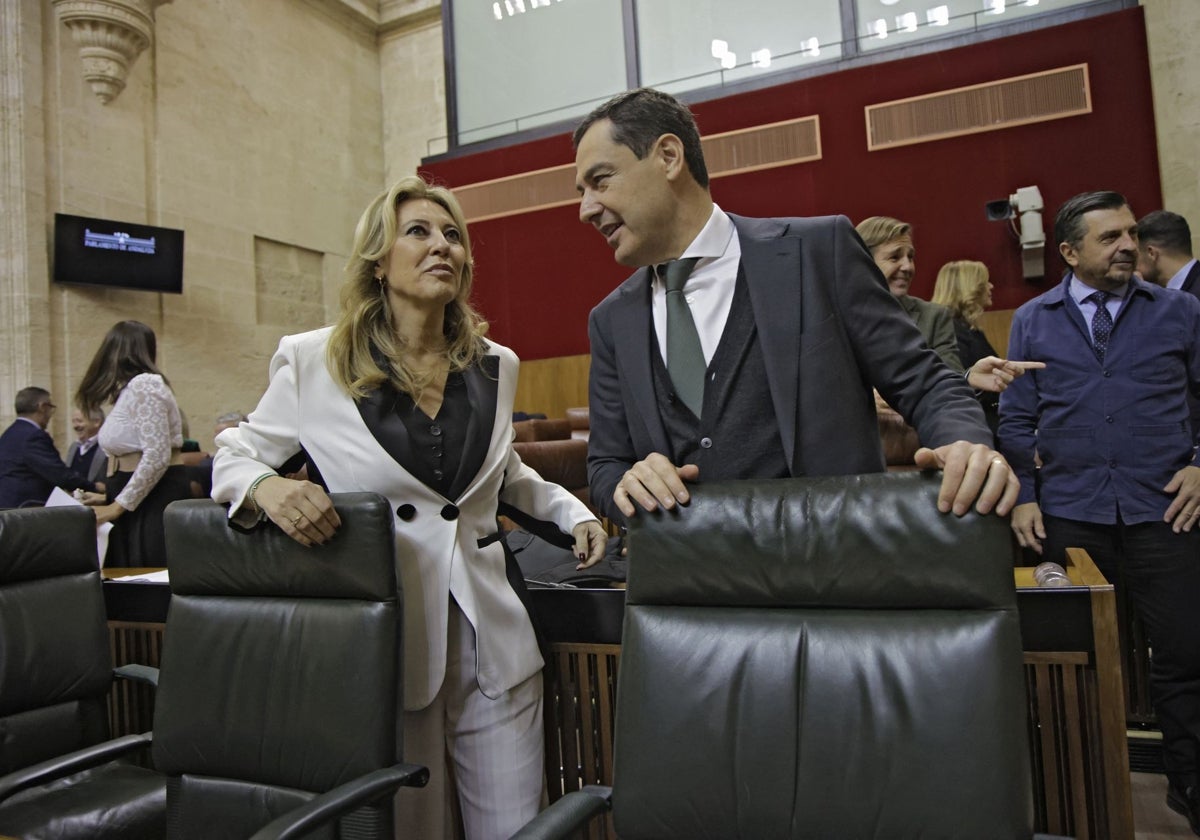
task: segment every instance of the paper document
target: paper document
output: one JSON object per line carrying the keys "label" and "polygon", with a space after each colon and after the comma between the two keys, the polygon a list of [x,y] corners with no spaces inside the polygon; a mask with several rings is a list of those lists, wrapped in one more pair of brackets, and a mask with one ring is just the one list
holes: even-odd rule
{"label": "paper document", "polygon": [[[52,507],[72,505],[83,506],[81,502],[60,488],[55,487],[45,503],[45,507]],[[103,569],[108,543],[108,537],[113,526],[110,522],[97,526],[97,553],[99,560],[99,567]]]}
{"label": "paper document", "polygon": [[124,583],[138,582],[169,583],[168,570],[163,569],[155,572],[108,578],[109,582]]}

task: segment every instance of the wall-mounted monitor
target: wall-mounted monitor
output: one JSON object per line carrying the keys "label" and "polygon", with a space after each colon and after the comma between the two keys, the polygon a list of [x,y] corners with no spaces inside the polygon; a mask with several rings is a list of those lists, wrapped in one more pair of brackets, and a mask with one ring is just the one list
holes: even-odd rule
{"label": "wall-mounted monitor", "polygon": [[59,283],[121,288],[168,293],[182,293],[184,232],[181,230],[55,213],[55,222],[53,278]]}

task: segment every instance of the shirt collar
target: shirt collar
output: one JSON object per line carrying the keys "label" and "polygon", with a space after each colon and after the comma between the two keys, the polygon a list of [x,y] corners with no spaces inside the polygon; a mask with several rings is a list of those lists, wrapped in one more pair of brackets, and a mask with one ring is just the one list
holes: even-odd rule
{"label": "shirt collar", "polygon": [[[1070,295],[1077,304],[1082,304],[1086,298],[1098,290],[1086,284],[1072,273],[1069,286]],[[1110,297],[1122,299],[1126,296],[1130,284],[1126,283],[1113,290],[1109,291]]]}
{"label": "shirt collar", "polygon": [[1180,268],[1167,283],[1167,288],[1176,290],[1181,289],[1184,283],[1193,266],[1197,263],[1197,259],[1192,259]]}
{"label": "shirt collar", "polygon": [[696,257],[701,259],[716,258],[724,254],[735,231],[733,223],[729,216],[714,203],[709,219],[696,237],[684,251],[681,257]]}

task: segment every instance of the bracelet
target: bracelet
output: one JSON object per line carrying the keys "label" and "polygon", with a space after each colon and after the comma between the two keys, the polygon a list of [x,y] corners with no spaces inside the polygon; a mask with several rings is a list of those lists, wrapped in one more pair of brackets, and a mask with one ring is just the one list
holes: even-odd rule
{"label": "bracelet", "polygon": [[255,510],[262,512],[261,508],[258,504],[255,497],[256,491],[261,483],[268,478],[274,477],[278,474],[270,472],[261,475],[254,480],[247,491],[246,498],[248,502],[252,505]]}

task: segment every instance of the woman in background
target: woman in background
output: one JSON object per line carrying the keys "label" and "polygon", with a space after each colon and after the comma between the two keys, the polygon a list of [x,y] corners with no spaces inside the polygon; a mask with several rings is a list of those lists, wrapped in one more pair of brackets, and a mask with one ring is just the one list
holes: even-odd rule
{"label": "woman in background", "polygon": [[[932,302],[943,306],[952,313],[959,356],[964,366],[969,368],[982,359],[995,356],[996,352],[978,325],[979,318],[992,302],[992,287],[987,267],[979,261],[961,260],[945,264],[939,271],[936,279]],[[995,435],[998,425],[998,394],[990,391],[977,391],[977,396],[983,408],[990,427]]]}
{"label": "woman in background", "polygon": [[[247,523],[266,517],[304,546],[329,541],[340,523],[326,492],[375,491],[387,497],[395,514],[396,565],[404,593],[404,760],[431,768],[429,787],[397,794],[396,837],[449,838],[459,834],[449,821],[455,789],[467,840],[506,839],[537,813],[544,781],[542,661],[529,615],[520,599],[521,578],[497,538],[497,508],[503,502],[572,534],[581,569],[602,558],[607,535],[586,507],[564,488],[544,481],[513,452],[512,415],[519,361],[513,351],[484,339],[487,325],[470,306],[473,265],[464,215],[453,194],[410,175],[370,203],[358,223],[341,295],[342,312],[334,327],[283,338],[270,366],[270,386],[247,421],[217,436],[212,498],[230,505],[230,518]],[[279,476],[275,470],[303,450],[312,482]]]}
{"label": "woman in background", "polygon": [[93,506],[99,523],[112,522],[105,565],[111,567],[157,567],[167,566],[162,516],[167,503],[190,497],[187,476],[180,457],[182,430],[180,412],[168,382],[156,365],[156,337],[150,327],[136,320],[118,322],[109,330],[89,366],[76,393],[76,403],[85,416],[112,401],[113,407],[99,432],[99,445],[109,458],[109,475],[105,482],[105,495],[85,494],[85,502]]}

